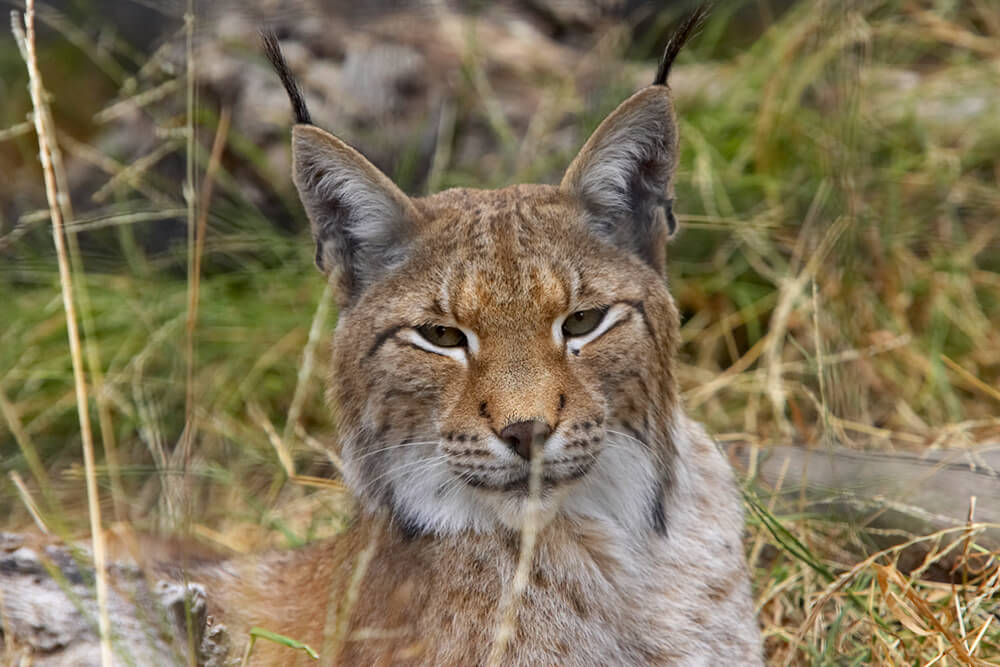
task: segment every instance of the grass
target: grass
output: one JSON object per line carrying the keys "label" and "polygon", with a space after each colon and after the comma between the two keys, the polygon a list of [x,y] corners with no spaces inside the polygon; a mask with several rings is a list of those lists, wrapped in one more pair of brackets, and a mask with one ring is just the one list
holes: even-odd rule
{"label": "grass", "polygon": [[[989,0],[955,4],[874,0],[861,4],[800,3],[779,14],[766,3],[723,5],[680,61],[676,75],[683,152],[675,197],[683,231],[670,248],[670,282],[684,316],[680,377],[688,407],[724,439],[841,444],[886,450],[965,447],[1000,435],[1000,160],[1000,18]],[[335,428],[321,398],[328,367],[324,335],[334,325],[291,184],[235,124],[220,132],[230,111],[199,103],[186,110],[186,76],[112,38],[98,43],[46,11],[38,17],[56,30],[39,48],[65,161],[94,173],[96,201],[74,202],[82,213],[65,219],[67,230],[85,230],[72,272],[93,419],[103,445],[95,463],[103,514],[142,530],[177,529],[188,517],[192,534],[228,552],[297,545],[338,531],[349,512],[342,489],[317,489],[315,479],[335,476],[337,463],[321,451]],[[900,574],[903,545],[880,550],[863,527],[831,517],[787,514],[751,499],[748,547],[768,653],[772,664],[1000,664],[1000,584],[996,567],[977,572],[971,564],[958,585],[920,576],[939,559],[977,555],[964,530],[911,537],[927,554],[909,574]],[[78,535],[88,521],[72,363],[48,212],[21,205],[17,219],[0,217],[0,512],[5,530],[26,530],[38,519],[55,531]],[[446,137],[488,127],[488,153],[470,162],[439,139],[431,182],[491,187],[523,180],[555,181],[588,131],[649,72],[669,13],[631,40],[595,35],[592,58],[627,60],[584,88],[570,75],[544,78],[542,103],[526,129],[510,122],[486,75],[485,46],[473,39],[443,127]],[[43,193],[33,137],[23,124],[28,105],[13,43],[0,42],[0,72],[10,95],[0,131],[0,166],[14,184]],[[127,166],[88,143],[88,134],[120,122],[121,99],[143,98],[160,132],[145,159]],[[240,190],[237,171],[274,186],[266,208]],[[89,57],[90,73],[60,74],[73,47]],[[411,146],[394,175],[420,188]],[[212,164],[211,141],[222,135],[225,158]],[[182,457],[185,425],[193,423],[190,455]],[[169,176],[189,155],[190,178]],[[555,139],[568,126],[575,141]],[[44,203],[18,191],[19,202]],[[0,200],[0,216],[15,209]],[[84,92],[79,77],[95,81]]]}

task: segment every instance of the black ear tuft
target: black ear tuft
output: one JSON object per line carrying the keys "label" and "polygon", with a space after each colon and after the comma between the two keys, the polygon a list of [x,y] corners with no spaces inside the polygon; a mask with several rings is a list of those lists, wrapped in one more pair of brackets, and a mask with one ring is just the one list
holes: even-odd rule
{"label": "black ear tuft", "polygon": [[277,73],[290,99],[297,124],[313,124],[302,93],[281,51],[277,37],[273,31],[261,29],[259,33],[265,54]]}
{"label": "black ear tuft", "polygon": [[659,63],[653,85],[665,85],[673,62],[679,52],[708,16],[711,10],[711,3],[703,3],[685,17],[669,39]]}

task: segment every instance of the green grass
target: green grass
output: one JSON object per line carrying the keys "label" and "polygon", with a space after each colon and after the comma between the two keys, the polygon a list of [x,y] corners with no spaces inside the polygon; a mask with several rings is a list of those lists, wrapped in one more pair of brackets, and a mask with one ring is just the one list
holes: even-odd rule
{"label": "green grass", "polygon": [[[738,24],[755,5],[720,10],[678,65],[677,86],[683,152],[675,202],[684,230],[670,247],[670,282],[684,316],[680,377],[689,406],[715,432],[766,441],[839,442],[874,448],[962,447],[1000,434],[1000,155],[1000,24],[991,2],[941,3],[880,0],[849,9],[837,3],[798,3],[759,33]],[[326,339],[336,313],[319,322],[324,335],[301,383],[300,371],[323,286],[290,181],[234,126],[226,145],[230,160],[217,176],[203,263],[193,382],[199,425],[191,485],[196,535],[230,549],[293,545],[338,531],[347,511],[343,496],[291,482],[267,430],[283,435],[298,474],[329,477],[336,467],[307,442],[328,440],[335,427],[322,399],[327,368]],[[109,227],[85,237],[75,290],[89,302],[87,334],[100,365],[119,469],[98,461],[105,516],[146,530],[172,525],[171,495],[181,474],[175,450],[185,423],[185,325],[188,295],[183,195],[177,181],[148,173],[114,188],[100,211]],[[899,580],[888,570],[899,550],[862,562],[874,550],[855,527],[823,517],[777,516],[764,510],[751,514],[749,543],[769,654],[776,664],[924,664],[952,646],[940,664],[977,664],[956,658],[960,625],[972,636],[991,618],[988,573],[955,590],[924,580]],[[32,519],[10,473],[21,475],[46,521],[83,531],[86,517],[71,363],[47,219],[0,220],[0,302],[0,388],[17,423],[0,418],[0,529],[28,529]],[[506,123],[483,83],[481,44],[470,50],[455,96],[456,133],[473,126],[490,127],[494,142],[480,161],[447,163],[438,179],[445,186],[498,186],[522,180],[555,181],[575,150],[542,137],[538,149],[525,154],[518,129]],[[632,74],[649,68],[667,14],[633,45],[618,47],[622,75],[579,90],[571,78],[540,82],[552,91],[545,128],[571,127],[579,142],[634,86]],[[57,75],[66,48],[56,37],[45,72],[55,101],[78,95],[79,66]],[[0,141],[0,167],[22,175],[34,150],[30,134]],[[272,208],[264,212],[239,190],[233,161],[274,187]],[[1000,625],[994,617],[973,654],[1000,664]],[[24,84],[13,51],[1,42],[0,69],[12,91]],[[420,184],[414,146],[406,147],[396,177]],[[685,64],[708,63],[704,92],[682,81]],[[219,118],[213,108],[198,109],[199,137],[210,143]],[[173,242],[145,250],[142,240],[157,230],[172,233]],[[129,73],[139,68],[133,52],[111,52]],[[304,402],[295,424],[286,423],[297,386]],[[130,214],[170,211],[170,220],[141,220]],[[112,90],[104,74],[90,72],[98,84],[88,94]],[[184,119],[163,111],[162,126],[181,127]],[[292,231],[279,231],[270,219],[276,210]],[[113,482],[124,492],[117,507],[111,505]],[[198,154],[199,171],[208,163],[207,144]],[[16,92],[9,108],[26,108]],[[33,450],[44,471],[30,469]],[[183,159],[183,140],[171,152]],[[961,116],[970,104],[984,110]]]}

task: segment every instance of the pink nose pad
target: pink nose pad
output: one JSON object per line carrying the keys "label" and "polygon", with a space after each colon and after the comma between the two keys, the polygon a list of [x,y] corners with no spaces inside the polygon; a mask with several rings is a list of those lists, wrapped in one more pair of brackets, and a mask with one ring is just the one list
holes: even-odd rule
{"label": "pink nose pad", "polygon": [[516,453],[525,460],[530,460],[531,456],[532,446],[541,447],[552,431],[551,427],[546,423],[539,420],[527,420],[513,423],[505,427],[500,434],[501,439]]}

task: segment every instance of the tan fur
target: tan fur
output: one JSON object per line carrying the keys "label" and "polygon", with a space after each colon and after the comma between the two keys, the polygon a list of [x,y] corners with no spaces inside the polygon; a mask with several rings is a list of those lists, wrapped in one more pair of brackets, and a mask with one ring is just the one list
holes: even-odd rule
{"label": "tan fur", "polygon": [[[201,569],[192,575],[207,588],[214,623],[225,625],[236,655],[251,625],[299,639],[320,650],[327,664],[485,665],[517,566],[522,523],[528,514],[528,460],[509,451],[500,433],[511,424],[532,420],[553,432],[532,456],[542,456],[541,529],[502,665],[761,665],[761,647],[741,545],[742,505],[728,465],[703,429],[683,414],[673,365],[679,343],[678,314],[663,277],[677,139],[669,88],[660,84],[638,92],[605,121],[576,158],[560,186],[520,185],[496,191],[458,189],[411,201],[352,148],[316,127],[302,123],[294,128],[295,177],[318,242],[317,260],[336,286],[342,312],[334,338],[330,399],[336,412],[346,480],[360,503],[349,531],[331,542]],[[606,308],[594,338],[568,336],[560,325],[571,313]],[[468,336],[465,348],[438,349],[418,332],[424,324],[459,328]],[[286,664],[301,657],[288,648],[258,641],[253,664]]]}

